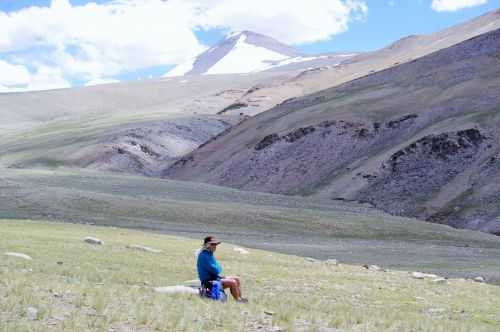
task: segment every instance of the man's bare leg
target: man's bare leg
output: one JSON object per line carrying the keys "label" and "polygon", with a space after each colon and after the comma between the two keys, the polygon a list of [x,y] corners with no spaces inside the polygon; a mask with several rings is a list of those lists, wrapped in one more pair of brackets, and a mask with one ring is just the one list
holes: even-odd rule
{"label": "man's bare leg", "polygon": [[226,278],[235,280],[237,284],[237,285],[240,295],[242,294],[241,285],[240,278],[236,276],[230,276],[226,277]]}
{"label": "man's bare leg", "polygon": [[221,280],[222,285],[224,289],[229,288],[230,288],[230,290],[231,294],[235,300],[239,300],[241,299],[241,295],[239,287],[239,283],[234,279],[230,278],[225,278]]}

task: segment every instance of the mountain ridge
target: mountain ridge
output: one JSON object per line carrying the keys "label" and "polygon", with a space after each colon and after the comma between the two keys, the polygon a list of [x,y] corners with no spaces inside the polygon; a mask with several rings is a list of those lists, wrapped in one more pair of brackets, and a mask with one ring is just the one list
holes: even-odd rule
{"label": "mountain ridge", "polygon": [[328,59],[330,64],[334,64],[357,54],[333,54],[307,55],[293,47],[282,43],[268,36],[250,31],[233,32],[225,38],[196,57],[175,67],[165,75],[167,77],[197,75],[242,73],[257,72],[269,70],[279,70],[286,66],[288,69],[292,63],[296,69],[303,69],[312,65],[315,60],[323,60]]}

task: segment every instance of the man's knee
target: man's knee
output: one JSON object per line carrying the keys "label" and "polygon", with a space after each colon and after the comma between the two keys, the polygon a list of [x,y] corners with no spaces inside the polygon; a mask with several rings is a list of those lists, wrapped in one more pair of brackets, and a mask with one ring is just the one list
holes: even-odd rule
{"label": "man's knee", "polygon": [[237,281],[231,278],[232,279],[227,278],[229,279],[222,279],[222,283],[225,288],[230,287],[234,287],[238,285]]}
{"label": "man's knee", "polygon": [[240,282],[240,278],[237,276],[230,276],[227,278],[235,280],[239,285]]}

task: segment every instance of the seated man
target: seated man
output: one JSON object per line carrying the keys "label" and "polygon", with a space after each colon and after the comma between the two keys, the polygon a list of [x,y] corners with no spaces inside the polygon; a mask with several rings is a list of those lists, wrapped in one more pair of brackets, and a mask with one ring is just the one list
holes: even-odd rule
{"label": "seated man", "polygon": [[229,288],[232,295],[237,302],[247,302],[247,299],[242,297],[240,279],[234,276],[226,277],[221,276],[222,268],[215,258],[214,253],[217,247],[221,242],[216,240],[213,236],[207,236],[204,240],[203,246],[197,258],[197,268],[202,287],[207,287],[208,283],[215,280],[220,281],[224,289]]}

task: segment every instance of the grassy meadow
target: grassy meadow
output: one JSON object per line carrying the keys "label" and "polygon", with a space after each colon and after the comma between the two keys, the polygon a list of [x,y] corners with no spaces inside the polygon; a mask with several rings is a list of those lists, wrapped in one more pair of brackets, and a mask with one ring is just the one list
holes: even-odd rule
{"label": "grassy meadow", "polygon": [[[462,279],[450,279],[444,284],[435,283],[431,279],[417,280],[405,271],[371,271],[359,266],[330,264],[324,260],[310,261],[300,257],[249,249],[249,254],[240,254],[230,243],[224,243],[217,254],[226,274],[241,275],[243,282],[243,291],[250,300],[250,304],[240,304],[231,300],[224,304],[203,300],[195,295],[175,295],[154,293],[153,287],[181,285],[195,278],[194,253],[200,242],[183,238],[107,227],[28,221],[1,220],[0,225],[0,331],[273,331],[498,331],[500,327],[500,288]],[[157,254],[133,250],[126,247],[135,244],[143,245],[163,251]],[[94,236],[104,241],[103,246],[93,246],[82,241],[85,236]],[[5,256],[4,252],[18,252],[32,256],[31,261]],[[27,307],[37,308],[36,317],[28,317]]]}

